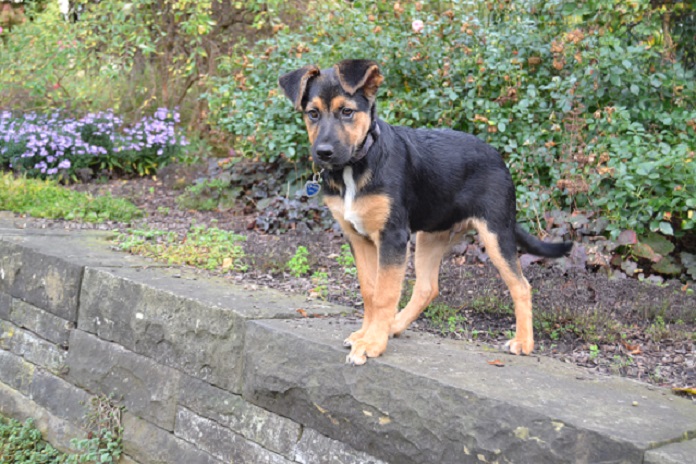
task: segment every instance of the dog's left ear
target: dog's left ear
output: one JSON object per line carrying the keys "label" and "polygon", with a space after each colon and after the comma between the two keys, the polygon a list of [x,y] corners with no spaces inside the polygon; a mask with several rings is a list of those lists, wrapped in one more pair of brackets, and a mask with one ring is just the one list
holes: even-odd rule
{"label": "dog's left ear", "polygon": [[341,85],[346,92],[352,95],[361,88],[368,99],[373,100],[379,87],[384,79],[376,62],[371,60],[345,60],[335,64],[335,69],[338,75]]}
{"label": "dog's left ear", "polygon": [[320,69],[315,65],[309,65],[281,76],[279,79],[279,84],[283,90],[288,99],[292,101],[296,110],[301,111],[302,109],[302,101],[306,92],[309,80],[320,73]]}

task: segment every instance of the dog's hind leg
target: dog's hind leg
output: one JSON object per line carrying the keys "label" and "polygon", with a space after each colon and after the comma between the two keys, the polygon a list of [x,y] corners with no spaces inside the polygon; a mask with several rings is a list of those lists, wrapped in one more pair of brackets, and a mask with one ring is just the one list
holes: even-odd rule
{"label": "dog's hind leg", "polygon": [[514,338],[508,341],[506,345],[513,354],[530,354],[534,348],[532,314],[532,308],[531,287],[523,275],[517,254],[516,242],[513,228],[494,230],[490,230],[489,225],[484,220],[472,220],[472,224],[476,228],[491,261],[496,267],[509,290],[514,303],[516,322],[516,334]]}
{"label": "dog's hind leg", "polygon": [[412,322],[418,318],[421,313],[439,293],[439,272],[442,258],[450,246],[451,235],[449,231],[432,233],[420,232],[416,234],[415,268],[416,274],[416,280],[410,300],[406,307],[397,314],[391,328],[391,334],[397,336],[404,332]]}

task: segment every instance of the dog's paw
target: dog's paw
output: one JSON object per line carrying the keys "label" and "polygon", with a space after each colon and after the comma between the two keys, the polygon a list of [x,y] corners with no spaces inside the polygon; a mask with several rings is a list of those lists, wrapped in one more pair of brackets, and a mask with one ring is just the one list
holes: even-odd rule
{"label": "dog's paw", "polygon": [[354,341],[352,344],[351,352],[346,356],[346,363],[354,365],[362,365],[366,363],[368,357],[378,357],[386,350],[387,342],[386,336],[384,340],[372,340],[365,338]]}
{"label": "dog's paw", "polygon": [[505,347],[512,353],[516,355],[524,354],[529,355],[533,351],[534,347],[534,341],[532,337],[526,338],[524,339],[516,337],[506,342]]}
{"label": "dog's paw", "polygon": [[366,329],[361,329],[359,330],[354,332],[348,337],[343,341],[343,346],[349,348],[353,346],[355,342],[363,338],[366,331]]}

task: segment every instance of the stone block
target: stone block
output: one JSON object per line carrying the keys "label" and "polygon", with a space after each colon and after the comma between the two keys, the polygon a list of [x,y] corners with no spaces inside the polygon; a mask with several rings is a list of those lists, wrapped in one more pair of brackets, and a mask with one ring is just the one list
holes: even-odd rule
{"label": "stone block", "polygon": [[180,372],[159,364],[150,359],[127,350],[116,344],[104,341],[94,336],[75,329],[71,335],[69,352],[66,363],[68,369],[67,380],[95,394],[113,395],[114,399],[122,402],[129,411],[167,430],[173,430],[176,412],[176,404]]}
{"label": "stone block", "polygon": [[650,450],[645,453],[645,458],[642,464],[696,464],[696,438],[690,440],[671,444],[658,448]]}
{"label": "stone block", "polygon": [[294,449],[301,432],[301,428],[299,424],[247,402],[239,395],[233,394],[195,378],[187,376],[182,376],[180,387],[179,403],[198,415],[211,419],[247,439],[260,445],[269,450],[291,459],[294,454]]}
{"label": "stone block", "polygon": [[260,464],[289,464],[292,463],[280,455],[267,450],[259,445],[246,439],[213,421],[197,415],[185,408],[178,409],[175,435],[191,443],[195,443],[198,447],[224,462],[236,462]]}
{"label": "stone block", "polygon": [[29,392],[29,396],[32,400],[55,416],[68,421],[73,424],[79,426],[84,425],[85,418],[90,410],[90,399],[93,397],[85,391],[50,373],[40,369],[37,369],[33,377]]}
{"label": "stone block", "polygon": [[160,428],[127,412],[123,416],[124,437],[123,435],[124,452],[133,459],[139,462],[150,464],[224,464],[224,462],[217,459],[187,442]]}
{"label": "stone block", "polygon": [[17,355],[34,364],[45,368],[54,373],[59,374],[63,372],[65,368],[66,351],[58,346],[35,335],[31,332],[18,327],[13,323],[0,320],[0,348],[7,350]]}
{"label": "stone block", "polygon": [[0,290],[24,301],[46,310],[55,315],[72,322],[76,322],[78,298],[82,276],[83,266],[72,261],[61,257],[46,254],[27,247],[5,241],[0,241]]}
{"label": "stone block", "polygon": [[10,315],[12,304],[12,297],[8,294],[0,291],[0,319],[8,321],[10,320]]}
{"label": "stone block", "polygon": [[29,394],[30,388],[36,369],[35,365],[23,360],[21,357],[5,350],[0,350],[0,381],[12,388],[26,395]]}
{"label": "stone block", "polygon": [[346,444],[327,437],[310,428],[305,428],[302,435],[301,439],[297,445],[294,460],[301,464],[388,464],[383,461],[356,450]]}
{"label": "stone block", "polygon": [[14,299],[10,315],[10,321],[20,327],[27,329],[45,339],[64,348],[67,348],[70,332],[75,324],[64,319],[18,299]]}
{"label": "stone block", "polygon": [[[540,463],[588,462],[640,463],[645,450],[657,443],[678,439],[687,430],[696,430],[696,418],[691,405],[679,398],[669,398],[636,383],[619,379],[577,380],[586,372],[551,359],[514,356],[499,352],[491,354],[460,343],[438,342],[426,334],[410,334],[404,338],[392,340],[386,354],[359,367],[345,365],[341,340],[357,325],[324,320],[249,321],[246,335],[244,399],[309,427],[379,459],[406,464],[424,462],[452,463],[505,460]],[[502,359],[506,369],[488,365],[491,359]],[[641,407],[630,406],[638,398]]]}
{"label": "stone block", "polygon": [[75,438],[83,438],[85,435],[84,431],[74,424],[64,419],[62,419],[52,414],[46,409],[42,407],[28,397],[0,382],[0,413],[5,416],[13,418],[22,422],[29,418],[34,419],[36,427],[41,433],[44,439],[50,443],[56,448],[64,452],[76,452],[71,446],[70,441]]}
{"label": "stone block", "polygon": [[239,393],[241,382],[244,321],[248,318],[298,317],[296,309],[303,307],[313,314],[339,311],[335,307],[311,306],[292,297],[282,297],[279,293],[264,291],[248,292],[236,285],[213,279],[174,278],[161,270],[97,269],[88,267],[85,272],[80,304],[79,328],[97,335],[103,339],[115,342],[129,349],[225,389]]}
{"label": "stone block", "polygon": [[14,243],[2,240],[0,240],[0,292],[10,295],[11,294],[17,272],[18,273],[21,266],[21,262],[22,248],[18,245]]}

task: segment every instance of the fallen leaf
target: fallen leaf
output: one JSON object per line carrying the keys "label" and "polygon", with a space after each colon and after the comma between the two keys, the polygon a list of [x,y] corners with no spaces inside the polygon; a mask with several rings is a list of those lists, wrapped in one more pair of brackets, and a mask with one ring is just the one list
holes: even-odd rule
{"label": "fallen leaf", "polygon": [[496,360],[490,361],[488,361],[488,364],[493,365],[497,367],[504,367],[505,365],[503,362],[497,359]]}
{"label": "fallen leaf", "polygon": [[303,317],[308,317],[308,316],[307,312],[303,309],[299,308],[301,309],[297,309],[296,312],[297,312]]}
{"label": "fallen leaf", "polygon": [[676,394],[690,396],[696,396],[696,387],[694,387],[676,388],[676,387],[671,390]]}
{"label": "fallen leaf", "polygon": [[624,341],[620,341],[629,354],[634,355],[642,354],[642,353],[640,345],[632,345]]}

